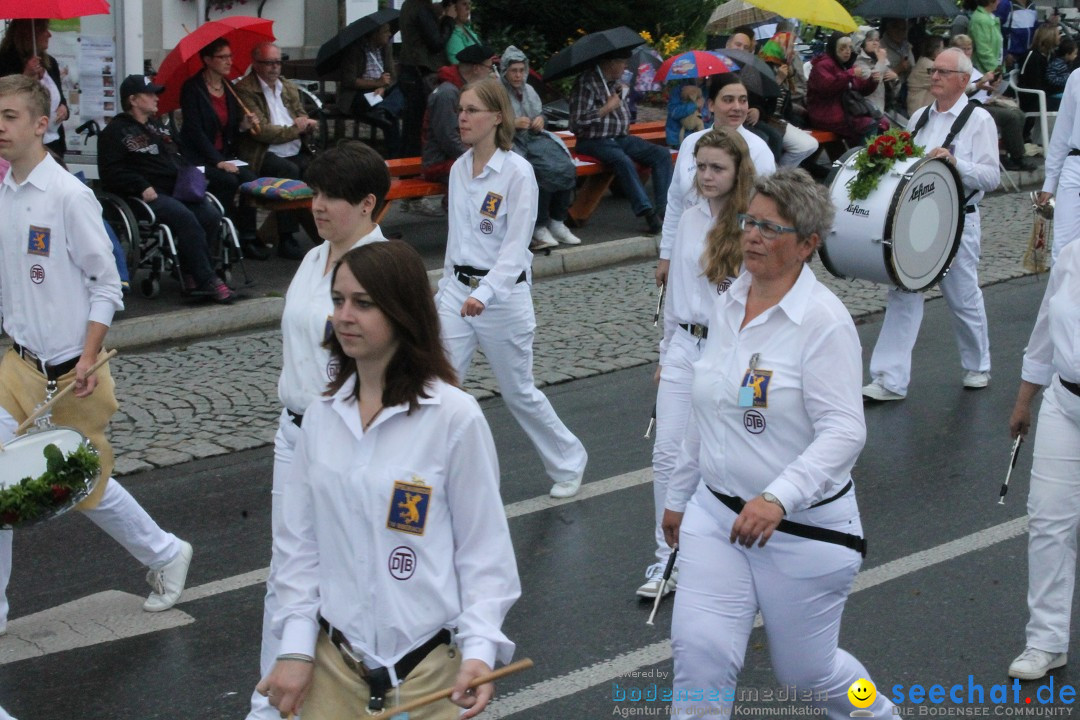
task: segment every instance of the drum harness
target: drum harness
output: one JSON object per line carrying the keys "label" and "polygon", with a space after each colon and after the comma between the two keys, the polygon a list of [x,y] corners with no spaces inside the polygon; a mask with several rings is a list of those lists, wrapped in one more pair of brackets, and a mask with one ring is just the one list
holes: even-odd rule
{"label": "drum harness", "polygon": [[[940,147],[947,149],[965,125],[973,112],[980,104],[976,102],[969,101],[953,123],[945,139]],[[927,106],[917,122],[912,132],[913,139],[928,122],[933,105]],[[979,190],[973,190],[964,200],[964,213],[974,213],[978,206],[968,204],[973,197],[977,194]]]}

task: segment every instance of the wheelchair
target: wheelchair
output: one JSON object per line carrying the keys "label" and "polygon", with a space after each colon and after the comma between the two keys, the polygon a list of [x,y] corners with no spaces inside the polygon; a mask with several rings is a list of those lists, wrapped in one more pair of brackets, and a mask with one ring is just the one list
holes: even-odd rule
{"label": "wheelchair", "polygon": [[[138,282],[140,293],[148,299],[160,295],[162,277],[171,276],[180,283],[182,297],[191,294],[184,286],[182,270],[172,229],[157,219],[150,205],[137,196],[124,198],[106,191],[96,189],[95,194],[102,207],[104,220],[112,227],[125,253],[132,287]],[[245,286],[253,283],[247,273],[237,231],[232,221],[226,214],[220,201],[209,192],[206,196],[223,216],[216,237],[207,238],[212,263],[219,277],[227,284],[232,284],[234,266],[238,265],[243,274]]]}

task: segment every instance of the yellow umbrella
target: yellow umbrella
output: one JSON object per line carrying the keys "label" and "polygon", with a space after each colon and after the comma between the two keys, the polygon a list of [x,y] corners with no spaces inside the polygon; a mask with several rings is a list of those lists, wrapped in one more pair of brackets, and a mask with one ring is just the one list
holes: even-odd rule
{"label": "yellow umbrella", "polygon": [[835,0],[745,0],[750,4],[786,18],[795,18],[811,24],[834,29],[844,32],[854,32],[858,27],[850,14]]}

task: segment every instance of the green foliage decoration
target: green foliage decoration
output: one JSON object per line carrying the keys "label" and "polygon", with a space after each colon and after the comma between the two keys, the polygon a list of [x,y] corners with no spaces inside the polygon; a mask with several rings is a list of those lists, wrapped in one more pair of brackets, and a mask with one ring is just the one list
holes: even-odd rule
{"label": "green foliage decoration", "polygon": [[100,461],[97,453],[88,443],[84,443],[65,457],[60,449],[54,444],[46,445],[42,451],[47,463],[46,472],[36,478],[27,477],[0,490],[0,526],[9,527],[30,524],[46,518],[67,505],[71,498],[87,492],[100,469]]}

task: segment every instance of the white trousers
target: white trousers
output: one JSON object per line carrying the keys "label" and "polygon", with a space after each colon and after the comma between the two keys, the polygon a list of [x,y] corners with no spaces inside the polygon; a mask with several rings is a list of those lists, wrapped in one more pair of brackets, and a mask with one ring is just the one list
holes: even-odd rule
{"label": "white trousers", "polygon": [[[301,430],[283,409],[274,441],[274,458],[271,500],[272,504],[271,524],[272,540],[276,540],[282,526],[283,512],[282,502],[286,481],[290,471]],[[260,678],[265,677],[269,674],[279,653],[280,638],[272,632],[273,616],[281,608],[276,585],[277,557],[272,555],[264,602],[260,659]],[[267,698],[253,691],[247,720],[279,720],[280,715],[276,708],[271,706]]]}
{"label": "white trousers", "polygon": [[0,720],[17,720],[9,714],[0,706]]}
{"label": "white trousers", "polygon": [[1071,613],[1076,572],[1077,550],[1077,530],[1080,523],[1080,398],[1063,388],[1056,376],[1045,392],[1039,415],[1034,445],[1031,479],[1028,501],[1029,527],[1028,556],[1028,604],[1030,616],[1026,629],[1027,645],[1052,653],[1066,652],[1069,646]]}
{"label": "white trousers", "polygon": [[[970,371],[988,372],[990,368],[988,325],[983,296],[978,280],[977,270],[980,254],[979,210],[966,215],[960,246],[947,274],[940,284],[942,294],[952,314],[952,324],[963,369]],[[883,325],[871,356],[870,373],[872,378],[894,393],[906,396],[911,376],[911,356],[923,317],[924,295],[891,288],[888,292],[888,301]]]}
{"label": "white trousers", "polygon": [[[89,519],[120,544],[143,565],[154,569],[159,568],[173,559],[180,550],[180,542],[173,534],[163,531],[128,491],[113,478],[109,478],[102,498],[96,508],[81,511]],[[9,607],[6,592],[12,569],[12,553],[13,531],[4,529],[0,534],[0,624],[6,623]],[[0,408],[0,442],[6,443],[11,439],[18,424],[8,412]]]}
{"label": "white trousers", "polygon": [[[811,690],[832,720],[848,720],[853,707],[847,696],[848,687],[860,678],[873,680],[863,665],[837,645],[844,606],[862,559],[857,552],[837,545],[775,533],[765,548],[745,548],[728,540],[736,514],[718,501],[702,483],[689,503],[680,528],[679,587],[675,597],[672,624],[672,648],[674,659],[674,709],[677,716],[730,719],[739,675],[757,610],[763,615],[771,660],[779,686],[795,686],[800,694]],[[838,519],[848,513],[848,522],[815,523],[857,534],[862,534],[852,493],[817,510],[794,514],[796,521],[807,521],[803,516],[812,512]],[[869,709],[876,718],[890,718],[894,707],[881,690]]]}
{"label": "white trousers", "polygon": [[782,142],[782,154],[777,165],[781,167],[796,167],[804,160],[814,154],[820,148],[817,140],[807,132],[788,123],[785,130]]}
{"label": "white trousers", "polygon": [[436,298],[444,347],[459,379],[463,384],[475,350],[479,346],[488,360],[506,405],[540,455],[548,476],[555,482],[572,482],[583,474],[587,461],[587,454],[582,444],[559,419],[545,395],[536,388],[533,373],[533,340],[536,323],[528,282],[518,283],[507,300],[488,306],[479,316],[463,318],[460,312],[469,292],[469,287],[452,277]]}
{"label": "white trousers", "polygon": [[693,363],[699,359],[705,347],[705,341],[694,337],[681,328],[676,328],[666,351],[656,398],[656,432],[652,458],[655,521],[654,530],[657,562],[665,565],[671,551],[665,541],[661,525],[663,516],[669,479],[674,471],[692,409],[692,399]]}
{"label": "white trousers", "polygon": [[1052,261],[1056,262],[1062,248],[1080,236],[1080,156],[1067,156],[1062,166],[1055,197],[1054,225],[1051,251]]}

